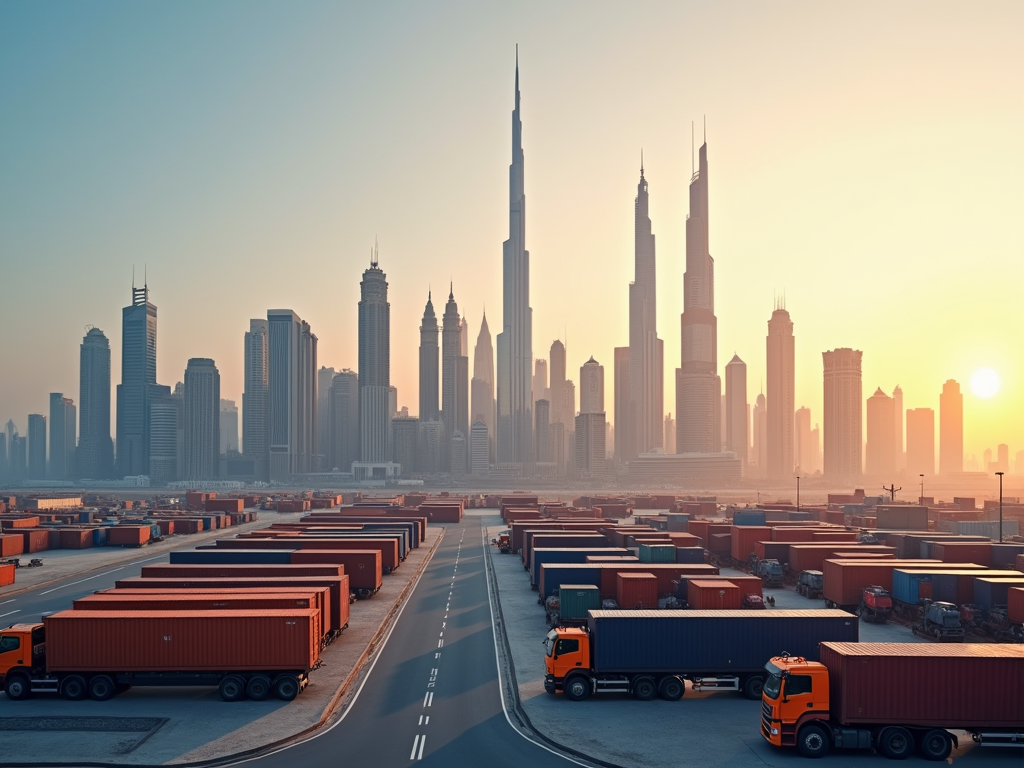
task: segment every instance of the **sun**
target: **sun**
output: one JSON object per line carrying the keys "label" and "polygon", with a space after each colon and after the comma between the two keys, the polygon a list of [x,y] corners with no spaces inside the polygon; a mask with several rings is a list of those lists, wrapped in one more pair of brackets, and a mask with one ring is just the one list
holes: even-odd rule
{"label": "sun", "polygon": [[1001,383],[998,373],[992,369],[987,367],[983,367],[974,371],[970,378],[969,385],[972,392],[975,396],[984,399],[990,398],[997,394],[1000,388]]}

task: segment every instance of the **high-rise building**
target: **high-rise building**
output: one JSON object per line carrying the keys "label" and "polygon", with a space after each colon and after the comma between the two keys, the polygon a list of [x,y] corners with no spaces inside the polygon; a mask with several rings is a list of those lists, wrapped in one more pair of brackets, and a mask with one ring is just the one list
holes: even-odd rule
{"label": "high-rise building", "polygon": [[676,370],[677,453],[714,453],[720,450],[719,404],[721,384],[717,371],[717,321],[714,311],[714,261],[710,254],[708,216],[709,211],[707,146],[706,141],[700,146],[698,167],[689,184],[689,214],[686,221],[686,263],[684,277],[684,309],[681,319],[681,367]]}
{"label": "high-rise building", "polygon": [[220,434],[220,374],[213,360],[206,358],[190,358],[187,364],[184,379],[184,430],[185,434],[183,475],[185,480],[211,480],[219,477]]}
{"label": "high-rise building", "polygon": [[749,438],[747,432],[747,387],[746,364],[735,354],[725,368],[726,405],[725,409],[726,437],[725,451],[732,451],[741,462],[742,471],[746,474],[747,468]]}
{"label": "high-rise building", "polygon": [[379,267],[375,249],[369,268],[364,271],[361,283],[361,299],[358,306],[358,332],[360,432],[360,464],[385,464],[391,462],[391,413],[389,409],[390,368],[390,307],[387,294],[388,285],[385,274]]}
{"label": "high-rise building", "polygon": [[[460,369],[462,324],[452,290],[449,295],[442,321],[442,419],[445,423],[446,431],[449,440],[457,429],[463,436],[463,442],[468,432],[468,402],[462,407],[469,381],[462,381],[462,373]],[[465,373],[468,374],[468,364]]]}
{"label": "high-rise building", "polygon": [[470,432],[470,474],[477,476],[487,475],[489,470],[489,438],[487,425],[481,420],[477,420],[472,424]]}
{"label": "high-rise building", "polygon": [[1007,444],[999,444],[997,447],[997,456],[996,461],[997,471],[1005,473],[1009,473],[1009,449]]}
{"label": "high-rise building", "polygon": [[[494,356],[485,312],[484,313],[479,334],[474,348],[473,369],[473,377],[471,383],[471,402],[470,417],[473,422],[482,421],[487,429],[489,445],[489,462],[493,462],[495,454],[494,447],[495,420],[494,381]],[[471,431],[471,452],[472,450],[472,429]]]}
{"label": "high-rise building", "polygon": [[536,358],[534,366],[534,373],[532,387],[532,402],[542,399],[548,399],[548,364],[546,360],[542,358]]}
{"label": "high-rise building", "polygon": [[550,402],[544,398],[536,401],[534,410],[536,423],[534,432],[536,443],[534,452],[536,464],[551,463],[550,438]]}
{"label": "high-rise building", "polygon": [[238,433],[239,419],[238,409],[235,401],[221,398],[219,406],[219,424],[220,454],[239,451]]}
{"label": "high-rise building", "polygon": [[418,426],[418,448],[417,465],[419,473],[428,474],[435,474],[442,471],[447,461],[444,454],[445,448],[445,429],[442,421],[429,421],[425,422],[421,420]]}
{"label": "high-rise building", "polygon": [[794,465],[793,433],[795,402],[795,345],[793,333],[793,323],[787,310],[779,304],[773,312],[768,324],[768,334],[766,340],[767,362],[767,410],[768,474],[772,479],[783,480],[792,476]]}
{"label": "high-rise building", "polygon": [[760,478],[767,478],[768,456],[767,419],[767,410],[766,399],[763,393],[759,393],[755,401],[752,417],[752,446],[750,463],[755,469],[753,475]]}
{"label": "high-rise building", "polygon": [[8,455],[7,438],[6,432],[0,432],[0,483],[7,482],[9,469]]}
{"label": "high-rise building", "polygon": [[74,454],[77,443],[77,410],[72,399],[64,397],[62,393],[50,393],[49,400],[49,457],[47,477],[53,480],[70,480],[74,473]]}
{"label": "high-rise building", "polygon": [[185,422],[183,392],[181,397],[172,394],[169,386],[152,385],[149,392],[150,442],[149,446],[150,464],[150,481],[153,486],[160,486],[178,480],[184,472],[184,438],[179,442],[179,432],[183,435]]}
{"label": "high-rise building", "polygon": [[268,375],[267,397],[268,407],[269,477],[272,482],[290,482],[292,475],[310,472],[310,463],[315,452],[316,403],[317,338],[311,331],[310,326],[293,311],[286,309],[268,309],[267,325]]}
{"label": "high-rise building", "polygon": [[529,254],[525,246],[525,229],[524,156],[522,146],[518,60],[517,56],[515,75],[515,104],[512,116],[512,156],[509,171],[509,236],[503,245],[503,328],[497,339],[497,459],[499,464],[513,464],[525,469],[532,463],[532,394],[531,369],[533,361],[532,342],[532,311],[529,301]]}
{"label": "high-rise building", "polygon": [[419,364],[419,417],[421,421],[436,421],[440,419],[439,392],[439,367],[438,324],[432,302],[432,294],[428,290],[428,299],[425,307],[420,329]]}
{"label": "high-rise building", "polygon": [[149,300],[148,285],[137,289],[132,285],[132,304],[122,310],[122,342],[121,383],[117,385],[116,452],[117,477],[149,475],[149,387],[156,384],[157,307]]}
{"label": "high-rise building", "polygon": [[640,177],[634,202],[634,280],[629,286],[629,406],[621,423],[616,415],[617,434],[628,430],[632,434],[627,438],[619,437],[619,444],[629,453],[622,458],[627,461],[642,453],[650,452],[663,447],[663,341],[657,337],[656,286],[656,248],[649,211],[648,184],[644,176],[643,160],[641,156]]}
{"label": "high-rise building", "polygon": [[575,470],[577,475],[582,478],[599,476],[605,474],[607,466],[606,455],[606,425],[604,412],[581,412],[575,419],[574,439],[575,443]]}
{"label": "high-rise building", "polygon": [[332,469],[330,455],[331,440],[330,435],[331,426],[330,393],[334,377],[338,372],[332,367],[321,366],[317,372],[316,385],[316,435],[315,458],[311,461],[310,470],[325,471]]}
{"label": "high-rise building", "polygon": [[808,476],[813,474],[816,470],[811,434],[811,413],[809,408],[801,407],[795,411],[794,426],[794,457],[797,463],[797,471],[800,476]]}
{"label": "high-rise building", "polygon": [[939,452],[939,473],[945,475],[963,472],[963,397],[958,382],[951,379],[944,383],[940,397],[939,417],[940,421]]}
{"label": "high-rise building", "polygon": [[810,442],[813,459],[813,472],[821,472],[823,468],[821,442],[821,429],[818,423],[814,427],[811,431],[811,437]]}
{"label": "high-rise building", "polygon": [[110,427],[110,380],[111,358],[109,341],[99,328],[89,328],[80,346],[79,441],[76,453],[77,476],[89,479],[110,479],[113,475],[113,446]]}
{"label": "high-rise building", "polygon": [[614,391],[613,414],[615,428],[614,437],[614,451],[616,462],[620,465],[625,465],[633,458],[635,450],[635,435],[630,425],[634,423],[632,416],[630,365],[630,347],[614,347],[613,370],[613,383]]}
{"label": "high-rise building", "polygon": [[268,320],[251,319],[249,331],[245,333],[244,348],[244,381],[242,425],[242,454],[253,461],[254,473],[258,479],[264,480],[268,478],[269,443],[268,438],[269,328]]}
{"label": "high-rise building", "polygon": [[580,413],[604,413],[604,369],[592,356],[580,369],[581,384],[580,393]]}
{"label": "high-rise building", "polygon": [[931,476],[935,474],[935,442],[934,411],[929,408],[918,408],[906,410],[906,446],[907,474],[911,479],[920,475]]}
{"label": "high-rise building", "polygon": [[893,425],[896,415],[894,400],[879,388],[866,402],[867,418],[867,436],[865,456],[865,470],[867,475],[891,483],[896,470],[896,431]]}
{"label": "high-rise building", "polygon": [[392,419],[392,435],[393,461],[401,466],[400,472],[403,477],[408,477],[418,471],[417,462],[417,455],[418,429],[419,419],[412,417],[403,417],[399,416]]}
{"label": "high-rise building", "polygon": [[676,454],[676,425],[671,413],[665,415],[664,424],[664,445],[663,452],[666,454]]}
{"label": "high-rise building", "polygon": [[823,420],[824,442],[824,475],[835,482],[847,482],[859,480],[861,476],[862,438],[862,389],[861,372],[862,352],[848,348],[840,348],[823,353],[824,377],[824,411]]}
{"label": "high-rise building", "polygon": [[332,382],[330,393],[330,415],[331,427],[329,431],[331,468],[343,472],[351,472],[353,463],[359,460],[359,394],[358,377],[356,373],[346,369],[336,374]]}
{"label": "high-rise building", "polygon": [[45,415],[40,414],[29,414],[27,433],[28,438],[27,461],[27,480],[45,480],[47,476],[47,441],[46,434],[47,428]]}
{"label": "high-rise building", "polygon": [[901,388],[898,384],[893,391],[892,398],[894,402],[895,414],[895,452],[896,470],[900,471],[906,468],[906,459],[904,439],[904,416],[903,393]]}
{"label": "high-rise building", "polygon": [[463,315],[461,320],[460,335],[460,355],[469,358],[469,326],[467,317]]}
{"label": "high-rise building", "polygon": [[551,404],[550,420],[552,424],[557,423],[571,423],[574,416],[574,411],[565,411],[565,403],[566,399],[565,388],[567,371],[566,352],[565,345],[561,341],[557,340],[552,343],[549,353],[549,400]]}

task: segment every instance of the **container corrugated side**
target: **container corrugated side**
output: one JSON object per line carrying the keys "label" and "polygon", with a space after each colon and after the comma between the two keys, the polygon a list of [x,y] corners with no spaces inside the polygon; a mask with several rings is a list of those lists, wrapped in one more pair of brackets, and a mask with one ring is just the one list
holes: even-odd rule
{"label": "container corrugated side", "polygon": [[287,537],[283,539],[252,539],[248,538],[218,539],[216,543],[218,548],[233,549],[282,549],[293,550],[302,549],[325,550],[335,549],[344,550],[377,550],[381,552],[382,566],[390,571],[399,566],[399,552],[397,539],[314,539],[302,537]]}
{"label": "container corrugated side", "polygon": [[291,563],[291,550],[228,550],[213,548],[170,552],[169,560],[171,565],[186,564],[190,565],[219,564],[270,565]]}
{"label": "container corrugated side", "polygon": [[639,610],[650,609],[658,609],[658,586],[657,577],[652,574],[638,572],[636,573],[617,573],[616,598],[618,606],[623,609]]}
{"label": "container corrugated side", "polygon": [[382,585],[382,561],[381,552],[377,550],[313,550],[301,549],[291,552],[291,563],[296,564],[311,564],[342,565],[353,589],[366,589],[377,591]]}
{"label": "container corrugated side", "polygon": [[1024,589],[1018,588],[1012,588],[1008,591],[1007,602],[1007,615],[1010,621],[1019,624],[1024,624]]}
{"label": "container corrugated side", "polygon": [[1009,589],[1016,587],[1024,587],[1024,573],[1019,577],[985,578],[980,577],[974,578],[973,597],[973,603],[988,608],[1008,604],[1008,597]]}
{"label": "container corrugated side", "polygon": [[546,563],[586,563],[588,555],[629,556],[629,552],[626,548],[606,547],[597,547],[593,548],[579,547],[553,548],[539,548],[535,547],[531,552],[530,584],[535,586],[539,583],[540,567]]}

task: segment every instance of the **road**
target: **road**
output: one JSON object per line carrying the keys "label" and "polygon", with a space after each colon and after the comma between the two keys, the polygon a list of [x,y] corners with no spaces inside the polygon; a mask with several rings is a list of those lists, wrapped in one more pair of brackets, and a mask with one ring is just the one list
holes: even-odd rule
{"label": "road", "polygon": [[296,765],[318,768],[339,764],[394,766],[476,767],[485,760],[489,768],[534,766],[566,768],[572,762],[518,735],[509,724],[503,710],[489,600],[481,526],[477,518],[467,518],[459,526],[450,526],[353,704],[339,723],[312,739],[244,764],[249,768],[291,768]]}

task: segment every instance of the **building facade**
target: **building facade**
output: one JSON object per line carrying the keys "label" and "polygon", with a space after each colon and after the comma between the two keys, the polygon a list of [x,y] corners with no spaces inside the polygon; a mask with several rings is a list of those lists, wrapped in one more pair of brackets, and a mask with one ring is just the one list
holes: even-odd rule
{"label": "building facade", "polygon": [[64,397],[62,393],[50,393],[49,400],[49,458],[46,476],[52,480],[70,480],[74,475],[74,459],[77,442],[77,410],[73,400]]}
{"label": "building facade", "polygon": [[47,480],[47,430],[46,417],[41,414],[28,414],[27,435],[28,439],[26,468],[26,480]]}
{"label": "building facade", "polygon": [[109,479],[113,477],[113,444],[111,436],[111,357],[109,341],[99,328],[89,328],[80,346],[79,439],[76,455],[77,475],[87,479]]}
{"label": "building facade", "polygon": [[823,353],[824,377],[824,409],[823,418],[824,446],[824,475],[834,482],[846,483],[860,480],[862,472],[862,375],[861,370],[862,352],[848,348],[840,348]]}
{"label": "building facade", "polygon": [[927,408],[918,408],[906,410],[906,461],[907,475],[912,478],[922,475],[929,477],[935,474],[935,422],[933,409]]}
{"label": "building facade", "polygon": [[939,472],[943,475],[955,474],[963,471],[963,398],[958,382],[948,379],[943,386],[940,398],[939,418],[940,422],[939,449]]}
{"label": "building facade", "polygon": [[242,452],[245,457],[252,460],[256,479],[268,480],[269,443],[268,438],[269,336],[269,321],[262,319],[251,319],[249,329],[244,336],[244,379],[242,425]]}
{"label": "building facade", "polygon": [[116,389],[117,412],[116,425],[116,477],[149,475],[149,387],[156,385],[157,307],[149,300],[148,285],[138,289],[132,286],[132,304],[122,310],[122,341],[121,382]]}
{"label": "building facade", "polygon": [[184,458],[183,479],[192,481],[213,480],[219,478],[220,434],[220,375],[214,361],[208,358],[193,358],[188,361],[184,378]]}
{"label": "building facade", "polygon": [[867,416],[867,428],[865,458],[865,471],[868,476],[892,483],[896,470],[896,431],[894,425],[896,413],[894,400],[879,388],[866,402]]}
{"label": "building facade", "polygon": [[316,398],[317,338],[312,332],[310,326],[291,310],[285,309],[268,310],[267,324],[268,356],[267,417],[268,441],[268,472],[271,483],[289,483],[293,474],[302,474],[310,471],[316,443]]}
{"label": "building facade", "polygon": [[364,271],[360,286],[361,298],[358,307],[359,406],[360,464],[383,464],[391,462],[391,423],[392,413],[389,405],[390,373],[390,305],[388,301],[388,285],[385,274],[379,267],[375,250],[369,268]]}
{"label": "building facade", "polygon": [[[484,313],[473,356],[473,376],[471,382],[471,397],[470,418],[473,422],[480,421],[487,427],[489,446],[489,462],[493,463],[495,455],[494,437],[495,433],[494,366],[494,357],[490,334],[485,313]],[[471,452],[472,450],[472,434],[471,436]]]}
{"label": "building facade", "polygon": [[768,323],[768,334],[766,340],[767,364],[767,389],[766,393],[768,454],[768,476],[775,480],[784,480],[792,476],[795,464],[794,459],[795,365],[795,342],[793,332],[793,323],[787,310],[780,305],[774,311]]}
{"label": "building facade", "polygon": [[733,358],[725,367],[725,415],[726,437],[725,450],[734,453],[741,463],[741,471],[746,470],[749,441],[747,425],[748,406],[747,401],[747,376],[746,365],[735,353]]}
{"label": "building facade", "polygon": [[429,290],[420,328],[419,365],[419,418],[423,421],[435,421],[440,418],[439,393],[439,351],[438,341],[439,329]]}

